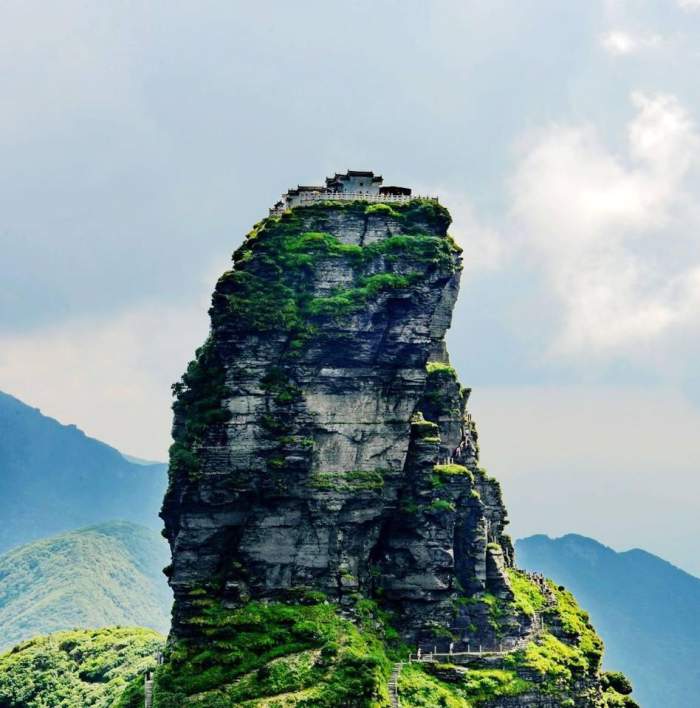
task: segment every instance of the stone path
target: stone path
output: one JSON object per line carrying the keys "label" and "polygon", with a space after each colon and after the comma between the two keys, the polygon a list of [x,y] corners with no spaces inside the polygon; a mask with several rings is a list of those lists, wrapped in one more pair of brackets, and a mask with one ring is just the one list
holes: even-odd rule
{"label": "stone path", "polygon": [[388,683],[389,695],[392,708],[400,708],[400,703],[398,693],[398,678],[403,666],[403,662],[397,662],[394,666],[390,677]]}
{"label": "stone path", "polygon": [[153,692],[153,681],[152,676],[149,672],[146,676],[144,682],[145,708],[152,708]]}

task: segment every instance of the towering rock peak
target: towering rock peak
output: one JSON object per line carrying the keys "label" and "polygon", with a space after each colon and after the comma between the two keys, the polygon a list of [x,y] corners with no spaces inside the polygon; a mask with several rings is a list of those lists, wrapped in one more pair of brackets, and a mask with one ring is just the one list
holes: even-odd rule
{"label": "towering rock peak", "polygon": [[[275,694],[262,676],[256,690],[245,684],[246,673],[303,654],[308,676],[284,685],[284,705],[387,705],[388,655],[419,649],[421,653],[464,653],[466,663],[477,646],[492,652],[486,666],[468,671],[501,671],[490,705],[604,705],[599,673],[601,643],[571,598],[560,589],[516,570],[499,483],[480,469],[476,427],[467,409],[469,390],[460,386],[443,342],[460,285],[461,251],[447,233],[451,216],[436,200],[396,196],[356,195],[350,200],[315,201],[288,209],[257,224],[234,255],[234,267],[219,279],[212,299],[210,336],[174,390],[176,397],[169,485],[162,512],[173,561],[167,570],[175,596],[170,660],[160,674],[160,695],[206,701],[211,690],[232,700]],[[436,665],[422,662],[406,669],[407,682],[417,670],[433,692],[446,682],[465,683],[461,668],[439,680],[429,672]],[[556,696],[571,703],[498,702],[529,691]],[[457,685],[455,696],[468,700],[468,690]],[[413,705],[407,688],[401,705]]]}

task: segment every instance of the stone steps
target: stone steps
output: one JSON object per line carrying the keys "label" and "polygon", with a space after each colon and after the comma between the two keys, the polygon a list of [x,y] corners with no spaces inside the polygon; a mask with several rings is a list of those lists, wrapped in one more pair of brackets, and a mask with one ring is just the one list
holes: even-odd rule
{"label": "stone steps", "polygon": [[389,695],[392,708],[400,708],[400,702],[398,692],[398,679],[403,666],[403,662],[397,662],[394,666],[388,682]]}
{"label": "stone steps", "polygon": [[148,677],[150,675],[147,675],[144,682],[145,708],[151,708],[153,700],[153,680]]}

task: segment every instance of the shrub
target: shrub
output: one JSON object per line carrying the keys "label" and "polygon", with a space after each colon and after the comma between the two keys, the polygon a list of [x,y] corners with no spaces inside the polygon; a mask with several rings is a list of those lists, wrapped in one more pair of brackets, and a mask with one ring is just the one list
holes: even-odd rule
{"label": "shrub", "polygon": [[632,694],[633,688],[630,681],[623,673],[614,671],[603,672],[602,679],[604,687],[609,687],[618,693],[624,695]]}
{"label": "shrub", "polygon": [[400,214],[395,210],[389,204],[381,203],[377,203],[367,206],[364,213],[368,215],[373,214],[379,214],[395,218],[400,218]]}

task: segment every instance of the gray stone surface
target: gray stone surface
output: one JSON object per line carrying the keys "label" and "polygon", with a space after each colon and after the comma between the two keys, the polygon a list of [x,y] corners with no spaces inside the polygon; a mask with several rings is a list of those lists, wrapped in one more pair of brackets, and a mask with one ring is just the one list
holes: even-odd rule
{"label": "gray stone surface", "polygon": [[[253,599],[287,597],[291,591],[320,590],[351,614],[354,593],[376,598],[391,611],[406,642],[431,650],[521,646],[537,631],[537,619],[511,608],[495,625],[486,604],[468,600],[490,594],[506,601],[514,599],[505,570],[515,562],[499,483],[479,468],[478,430],[467,410],[469,390],[461,387],[450,367],[444,339],[458,292],[462,258],[455,248],[447,261],[419,261],[407,251],[377,258],[361,273],[419,274],[408,287],[374,293],[357,311],[315,321],[315,335],[293,356],[289,355],[290,335],[282,329],[262,332],[227,318],[227,277],[220,280],[213,298],[211,342],[224,368],[225,393],[214,407],[229,413],[228,421],[214,421],[190,448],[201,465],[195,477],[172,474],[162,513],[173,556],[170,580],[175,596],[172,636],[190,637],[197,627],[185,620],[199,612],[191,591],[204,587],[229,607]],[[396,235],[418,233],[448,240],[445,222],[400,219],[390,214],[299,208],[299,232],[325,232],[344,244],[365,247]],[[319,256],[313,262],[308,278],[312,297],[326,297],[361,282],[356,258]],[[278,367],[297,394],[282,402],[265,382]],[[173,423],[176,440],[182,438],[189,422],[180,412]],[[515,700],[498,705],[537,705]]]}

